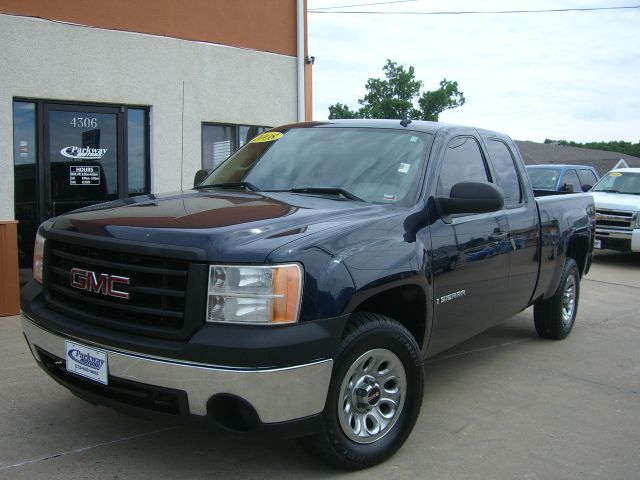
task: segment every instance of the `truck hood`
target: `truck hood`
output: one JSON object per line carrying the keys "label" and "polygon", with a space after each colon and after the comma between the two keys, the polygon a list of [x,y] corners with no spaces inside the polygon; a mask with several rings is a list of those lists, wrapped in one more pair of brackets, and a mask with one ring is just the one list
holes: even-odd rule
{"label": "truck hood", "polygon": [[604,192],[588,192],[593,196],[596,208],[601,208],[628,211],[640,211],[640,195],[636,195]]}
{"label": "truck hood", "polygon": [[295,240],[344,223],[387,213],[386,206],[302,194],[225,191],[191,191],[159,195],[150,195],[111,202],[75,211],[56,218],[51,228],[53,232],[72,236],[85,235],[144,244],[179,246],[199,249],[208,261],[241,262],[264,262],[271,251]]}

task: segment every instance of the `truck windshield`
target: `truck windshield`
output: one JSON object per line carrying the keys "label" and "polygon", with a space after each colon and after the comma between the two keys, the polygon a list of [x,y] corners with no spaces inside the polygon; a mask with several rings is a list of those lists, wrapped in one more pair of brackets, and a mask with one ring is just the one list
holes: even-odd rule
{"label": "truck windshield", "polygon": [[248,189],[263,191],[287,191],[299,194],[330,196],[342,199],[361,200],[372,203],[407,205],[415,203],[426,158],[433,139],[432,135],[413,131],[374,128],[320,127],[315,126],[273,130],[256,137],[222,163],[197,188],[229,188],[242,186]]}
{"label": "truck windshield", "polygon": [[591,191],[607,192],[629,194],[640,195],[640,173],[632,172],[611,172],[606,175],[593,187]]}
{"label": "truck windshield", "polygon": [[560,176],[560,170],[555,168],[527,168],[527,173],[533,188],[536,189],[540,189],[555,190]]}

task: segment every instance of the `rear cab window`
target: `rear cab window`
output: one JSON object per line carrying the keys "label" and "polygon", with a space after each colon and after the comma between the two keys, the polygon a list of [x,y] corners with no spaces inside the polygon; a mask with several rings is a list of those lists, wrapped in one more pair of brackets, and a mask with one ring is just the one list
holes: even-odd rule
{"label": "rear cab window", "polygon": [[565,171],[564,175],[561,181],[560,189],[563,191],[574,192],[581,192],[581,186],[575,169],[570,169]]}
{"label": "rear cab window", "polygon": [[533,188],[543,190],[556,190],[561,173],[560,169],[556,168],[527,168],[527,173]]}
{"label": "rear cab window", "polygon": [[509,147],[502,141],[498,139],[490,139],[485,142],[493,168],[496,179],[496,185],[502,189],[505,199],[505,208],[513,208],[523,204],[523,190],[521,180],[516,168],[515,159]]}

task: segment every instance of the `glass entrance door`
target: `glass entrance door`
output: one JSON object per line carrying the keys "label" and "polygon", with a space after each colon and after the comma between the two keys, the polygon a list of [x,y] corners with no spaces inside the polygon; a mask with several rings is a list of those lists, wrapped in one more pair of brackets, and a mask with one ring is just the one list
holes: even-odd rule
{"label": "glass entrance door", "polygon": [[28,268],[31,264],[34,239],[38,225],[45,220],[72,210],[110,200],[150,193],[149,108],[139,106],[79,104],[29,99],[13,99],[15,214],[19,229],[20,268]]}
{"label": "glass entrance door", "polygon": [[45,123],[43,156],[44,164],[44,218],[56,216],[72,210],[118,198],[122,195],[123,174],[122,169],[122,149],[123,123],[122,114],[118,108],[113,107],[46,104],[44,109]]}

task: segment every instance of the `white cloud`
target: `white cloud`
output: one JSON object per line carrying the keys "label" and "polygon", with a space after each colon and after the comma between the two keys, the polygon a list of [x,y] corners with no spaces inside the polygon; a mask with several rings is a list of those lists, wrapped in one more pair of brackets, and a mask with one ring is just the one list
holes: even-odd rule
{"label": "white cloud", "polygon": [[[364,95],[367,78],[382,76],[382,67],[387,58],[415,68],[417,78],[423,81],[425,89],[435,89],[444,77],[458,82],[467,99],[467,105],[441,114],[441,121],[471,125],[503,131],[515,138],[539,141],[550,138],[580,141],[603,140],[640,141],[640,36],[636,33],[640,20],[640,10],[550,13],[506,15],[341,15],[309,13],[309,50],[316,58],[313,75],[314,119],[326,119],[329,105],[339,101],[357,109],[357,99]],[[411,11],[536,9],[617,6],[627,2],[595,1],[512,0],[508,1],[439,1],[419,0],[415,2],[364,7],[357,10]],[[353,0],[309,0],[308,8],[361,3]]]}

